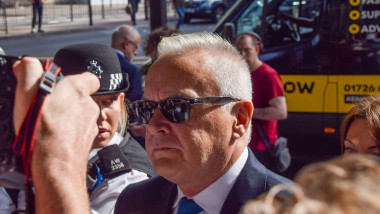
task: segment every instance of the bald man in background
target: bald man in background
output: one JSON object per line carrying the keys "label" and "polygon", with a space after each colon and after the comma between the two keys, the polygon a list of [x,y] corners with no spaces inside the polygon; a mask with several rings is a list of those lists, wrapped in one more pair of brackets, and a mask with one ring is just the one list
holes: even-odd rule
{"label": "bald man in background", "polygon": [[116,27],[112,34],[111,47],[115,49],[119,59],[121,67],[123,73],[127,73],[129,77],[130,83],[130,89],[126,93],[126,98],[131,101],[135,101],[141,99],[143,94],[142,89],[142,75],[140,69],[131,63],[133,57],[138,54],[138,48],[140,44],[140,36],[138,32],[134,27],[127,25],[121,25]]}

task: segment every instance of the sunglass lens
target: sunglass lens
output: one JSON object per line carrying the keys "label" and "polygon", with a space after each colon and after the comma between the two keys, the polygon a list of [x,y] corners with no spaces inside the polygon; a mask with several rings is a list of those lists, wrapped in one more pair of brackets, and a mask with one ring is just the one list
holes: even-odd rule
{"label": "sunglass lens", "polygon": [[138,120],[140,124],[148,124],[150,120],[154,113],[155,107],[156,109],[156,104],[152,102],[146,101],[139,101],[134,104],[135,110]]}
{"label": "sunglass lens", "polygon": [[[176,123],[180,123],[188,120],[190,115],[191,106],[186,100],[178,99],[169,99],[161,102],[160,107],[161,111],[165,117],[168,121]],[[148,124],[154,113],[156,108],[158,107],[158,104],[150,101],[138,101],[133,104],[133,109],[137,118],[138,122],[141,124]]]}
{"label": "sunglass lens", "polygon": [[161,105],[162,111],[166,119],[167,119],[172,122],[177,123],[183,122],[189,119],[190,109],[190,104],[188,104],[185,100],[179,99],[170,99],[162,102]]}

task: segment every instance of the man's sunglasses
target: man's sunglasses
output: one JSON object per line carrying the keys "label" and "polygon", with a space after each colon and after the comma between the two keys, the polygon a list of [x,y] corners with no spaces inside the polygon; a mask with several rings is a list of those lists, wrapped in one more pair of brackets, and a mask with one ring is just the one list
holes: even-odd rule
{"label": "man's sunglasses", "polygon": [[240,99],[231,97],[221,96],[209,96],[211,97],[187,98],[169,98],[164,100],[160,102],[156,102],[144,100],[135,101],[129,106],[140,124],[148,124],[152,117],[156,109],[159,108],[167,120],[174,123],[179,123],[187,121],[190,117],[191,107],[192,104],[202,104],[223,105],[231,102],[235,102],[240,101]]}

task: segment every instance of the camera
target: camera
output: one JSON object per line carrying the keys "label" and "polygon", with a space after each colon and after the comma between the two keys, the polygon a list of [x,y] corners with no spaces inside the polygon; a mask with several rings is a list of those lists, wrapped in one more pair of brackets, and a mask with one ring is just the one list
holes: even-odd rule
{"label": "camera", "polygon": [[14,171],[27,170],[22,168],[25,167],[29,168],[29,165],[22,164],[23,160],[28,160],[28,155],[30,155],[32,150],[30,140],[33,135],[33,131],[34,124],[37,119],[39,110],[46,94],[51,93],[55,84],[64,76],[59,72],[60,68],[54,64],[52,60],[40,60],[40,63],[46,68],[45,72],[40,81],[38,96],[33,103],[34,103],[28,114],[27,119],[20,128],[20,138],[14,143],[16,135],[14,131],[13,120],[13,110],[17,80],[13,72],[13,65],[17,60],[21,60],[22,56],[8,56],[1,53],[4,53],[0,47],[0,183],[1,181],[1,174]]}
{"label": "camera", "polygon": [[13,141],[15,137],[15,134],[13,126],[13,108],[15,92],[17,81],[13,73],[12,67],[14,62],[21,59],[21,57],[8,56],[4,55],[0,55],[0,174],[9,171],[15,167],[14,164],[12,148]]}

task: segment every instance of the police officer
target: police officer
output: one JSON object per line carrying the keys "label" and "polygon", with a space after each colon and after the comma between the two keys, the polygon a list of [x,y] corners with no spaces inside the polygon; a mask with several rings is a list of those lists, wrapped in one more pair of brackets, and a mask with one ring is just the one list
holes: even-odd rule
{"label": "police officer", "polygon": [[64,76],[69,75],[78,74],[87,71],[94,73],[99,79],[101,84],[100,88],[96,93],[92,95],[93,100],[98,104],[100,111],[97,121],[98,133],[92,145],[92,149],[89,156],[87,179],[87,184],[90,196],[91,209],[93,213],[110,213],[113,208],[119,194],[126,185],[150,178],[155,173],[145,151],[128,132],[124,134],[127,118],[127,112],[124,100],[125,94],[129,87],[128,75],[121,72],[120,64],[117,56],[115,52],[111,47],[100,44],[79,44],[65,47],[59,50],[54,57],[54,62],[60,67]]}

